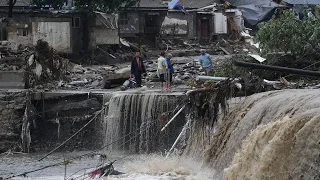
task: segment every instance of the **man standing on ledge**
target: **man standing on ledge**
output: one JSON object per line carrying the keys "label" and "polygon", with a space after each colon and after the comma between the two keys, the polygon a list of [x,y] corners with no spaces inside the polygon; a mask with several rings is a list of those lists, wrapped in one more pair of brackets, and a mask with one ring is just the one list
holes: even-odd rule
{"label": "man standing on ledge", "polygon": [[135,79],[137,84],[137,87],[141,87],[142,80],[142,76],[141,75],[146,73],[145,67],[143,61],[143,60],[140,56],[140,51],[136,51],[135,57],[132,59],[131,66],[131,78],[133,75]]}
{"label": "man standing on ledge", "polygon": [[169,74],[167,62],[165,58],[165,52],[161,52],[159,55],[158,61],[158,65],[157,72],[161,82],[162,92],[164,85],[163,87],[164,81],[165,83],[168,79],[168,76]]}
{"label": "man standing on ledge", "polygon": [[211,70],[212,66],[212,62],[211,58],[209,54],[205,53],[205,51],[206,50],[202,49],[199,51],[201,52],[200,59],[200,64],[203,69],[204,69],[205,73],[207,76],[210,75]]}

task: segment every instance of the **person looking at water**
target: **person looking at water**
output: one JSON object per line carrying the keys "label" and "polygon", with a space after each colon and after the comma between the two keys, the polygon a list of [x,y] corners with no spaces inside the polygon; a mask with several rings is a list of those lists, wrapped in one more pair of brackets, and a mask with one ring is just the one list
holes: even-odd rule
{"label": "person looking at water", "polygon": [[165,53],[163,52],[161,52],[158,59],[158,64],[157,73],[159,77],[160,78],[162,91],[163,91],[163,84],[165,81],[166,77],[168,73],[168,66],[165,58],[163,57],[165,57]]}
{"label": "person looking at water", "polygon": [[131,65],[131,77],[134,77],[136,81],[137,85],[137,87],[141,87],[142,81],[142,74],[145,74],[146,72],[146,70],[144,65],[143,60],[140,56],[140,51],[138,51],[140,50],[136,51],[135,56],[132,60]]}
{"label": "person looking at water", "polygon": [[204,70],[205,71],[205,75],[209,76],[208,75],[210,74],[212,66],[212,61],[210,55],[207,53],[206,53],[204,49],[201,49],[200,52],[201,53],[199,61],[201,66]]}
{"label": "person looking at water", "polygon": [[169,82],[167,88],[168,91],[171,91],[172,85],[172,78],[174,71],[173,64],[175,64],[171,61],[172,57],[172,55],[173,54],[169,53],[168,52],[166,60],[169,71],[169,75],[168,80]]}

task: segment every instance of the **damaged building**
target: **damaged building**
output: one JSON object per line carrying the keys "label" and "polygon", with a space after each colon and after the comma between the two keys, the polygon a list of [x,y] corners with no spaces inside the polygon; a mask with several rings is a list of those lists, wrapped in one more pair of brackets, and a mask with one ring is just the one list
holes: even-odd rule
{"label": "damaged building", "polygon": [[219,1],[207,0],[203,1],[187,0],[183,1],[183,10],[168,9],[168,5],[169,1],[155,1],[141,0],[136,6],[126,9],[120,13],[119,20],[120,36],[129,40],[145,44],[156,46],[159,39],[164,38],[180,37],[187,39],[211,40],[218,35],[223,35],[232,34],[231,24],[236,24],[237,29],[240,31],[243,27],[242,18],[242,13],[238,10],[230,10],[226,13]]}
{"label": "damaged building", "polygon": [[[0,41],[9,41],[9,45],[12,50],[17,50],[24,46],[34,46],[39,39],[47,41],[53,48],[62,53],[75,54],[92,51],[99,45],[118,45],[121,37],[136,43],[148,45],[151,47],[157,47],[159,40],[179,37],[183,39],[190,39],[209,42],[213,40],[219,35],[229,35],[236,39],[243,28],[242,17],[241,11],[234,9],[225,10],[219,0],[205,0],[201,1],[189,0],[183,1],[183,9],[179,10],[167,8],[170,1],[157,1],[141,0],[135,6],[120,10],[119,19],[117,14],[112,15],[99,12],[95,12],[94,16],[87,20],[85,14],[69,10],[31,10],[27,5],[27,1],[23,0],[18,0],[25,3],[14,9],[12,20],[7,20],[4,18],[0,21]],[[8,9],[0,8],[0,17],[6,17]],[[5,7],[4,3],[1,7]]]}
{"label": "damaged building", "polygon": [[97,12],[95,14],[88,23],[84,24],[85,14],[77,12],[51,11],[36,11],[28,9],[14,9],[13,15],[13,19],[7,19],[7,9],[0,9],[0,17],[2,17],[0,21],[0,41],[9,43],[7,43],[11,50],[16,51],[25,46],[32,46],[36,45],[37,41],[41,39],[46,41],[56,50],[61,53],[76,54],[86,51],[94,50],[97,45],[114,45],[119,44],[118,16]]}

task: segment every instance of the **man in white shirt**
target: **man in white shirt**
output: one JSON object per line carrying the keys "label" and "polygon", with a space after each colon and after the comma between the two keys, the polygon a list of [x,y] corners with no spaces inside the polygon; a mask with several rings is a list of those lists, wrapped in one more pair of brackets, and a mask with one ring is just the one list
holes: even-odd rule
{"label": "man in white shirt", "polygon": [[168,72],[168,67],[165,57],[165,53],[163,52],[161,52],[158,59],[158,65],[157,72],[161,82],[162,89],[163,91],[163,83],[164,83],[166,78],[165,78],[168,74],[169,70]]}

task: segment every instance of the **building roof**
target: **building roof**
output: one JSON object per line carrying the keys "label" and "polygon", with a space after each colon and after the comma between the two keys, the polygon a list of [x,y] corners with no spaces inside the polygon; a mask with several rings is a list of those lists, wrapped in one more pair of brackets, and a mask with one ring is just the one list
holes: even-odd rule
{"label": "building roof", "polygon": [[144,8],[165,8],[168,6],[161,0],[140,0],[140,3],[138,2],[135,7]]}
{"label": "building roof", "polygon": [[[145,8],[155,8],[167,9],[168,7],[168,3],[172,0],[140,0],[140,4],[136,3],[138,4],[134,7]],[[214,3],[218,3],[220,1],[218,0],[184,0],[183,3],[184,8],[189,9],[201,8],[206,6],[211,5]]]}
{"label": "building roof", "polygon": [[[17,0],[15,5],[13,6],[20,7],[28,7],[30,4],[30,0]],[[6,0],[0,0],[0,7],[4,7],[8,6],[8,5]]]}
{"label": "building roof", "polygon": [[183,6],[186,8],[200,8],[205,7],[211,5],[215,3],[220,3],[220,1],[218,0],[184,0]]}

